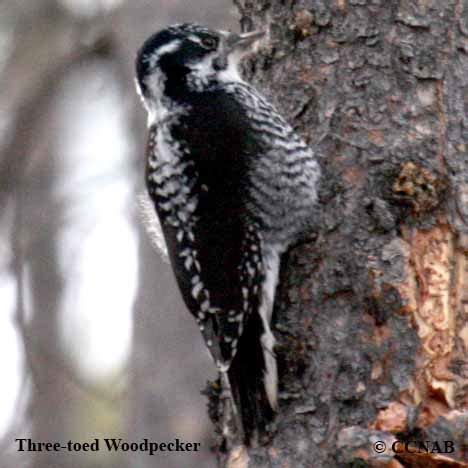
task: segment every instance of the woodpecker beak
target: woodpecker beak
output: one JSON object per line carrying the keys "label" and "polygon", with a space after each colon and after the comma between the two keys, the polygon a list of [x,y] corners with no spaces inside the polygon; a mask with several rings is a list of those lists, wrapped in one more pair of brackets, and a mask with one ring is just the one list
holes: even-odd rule
{"label": "woodpecker beak", "polygon": [[229,52],[238,51],[247,51],[254,43],[260,39],[265,35],[265,31],[255,31],[241,34],[230,33],[226,40],[227,48]]}

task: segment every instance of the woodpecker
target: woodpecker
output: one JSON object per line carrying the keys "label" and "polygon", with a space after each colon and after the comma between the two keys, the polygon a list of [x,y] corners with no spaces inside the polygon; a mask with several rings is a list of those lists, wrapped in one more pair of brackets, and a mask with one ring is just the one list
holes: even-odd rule
{"label": "woodpecker", "polygon": [[239,64],[264,35],[263,31],[240,34],[213,30],[194,24],[176,24],[156,33],[147,39],[138,52],[136,62],[136,86],[148,115],[149,135],[147,145],[146,186],[162,227],[172,267],[186,306],[195,318],[225,386],[233,400],[233,412],[238,415],[241,436],[246,444],[268,429],[277,409],[277,370],[271,321],[281,256],[311,224],[312,210],[316,203],[320,169],[312,151],[261,93],[242,79]]}

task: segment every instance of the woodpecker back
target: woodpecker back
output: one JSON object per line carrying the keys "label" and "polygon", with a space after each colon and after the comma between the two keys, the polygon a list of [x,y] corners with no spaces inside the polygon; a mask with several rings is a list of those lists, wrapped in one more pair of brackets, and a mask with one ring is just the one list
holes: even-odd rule
{"label": "woodpecker back", "polygon": [[149,132],[146,179],[148,191],[160,219],[174,271],[186,305],[197,321],[209,349],[220,371],[228,375],[234,399],[240,411],[245,439],[248,443],[258,430],[264,431],[277,406],[277,375],[270,324],[278,275],[280,256],[310,224],[320,171],[312,152],[265,98],[241,78],[238,69],[239,62],[262,33],[238,35],[221,31],[212,31],[197,25],[185,24],[170,27],[150,37],[141,48],[137,58],[137,86],[148,113]]}

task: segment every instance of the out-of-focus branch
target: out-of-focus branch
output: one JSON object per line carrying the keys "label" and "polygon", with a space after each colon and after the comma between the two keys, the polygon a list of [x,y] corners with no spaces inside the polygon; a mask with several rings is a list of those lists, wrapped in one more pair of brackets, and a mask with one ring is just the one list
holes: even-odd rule
{"label": "out-of-focus branch", "polygon": [[[103,32],[85,43],[80,42],[66,53],[52,61],[50,65],[37,80],[37,84],[29,96],[25,96],[15,113],[12,135],[0,154],[0,212],[4,209],[6,201],[27,169],[32,162],[28,156],[34,144],[35,134],[31,129],[35,128],[36,123],[40,122],[45,108],[47,108],[54,95],[55,87],[50,85],[60,82],[73,65],[93,57],[106,56],[111,56],[114,49],[114,42],[111,33]],[[85,30],[84,37],[89,36]]]}

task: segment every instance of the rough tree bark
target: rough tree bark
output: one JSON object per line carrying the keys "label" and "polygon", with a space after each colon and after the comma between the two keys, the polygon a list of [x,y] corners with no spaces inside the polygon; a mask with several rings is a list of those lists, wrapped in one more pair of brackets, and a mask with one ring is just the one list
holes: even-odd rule
{"label": "rough tree bark", "polygon": [[[467,466],[468,408],[468,266],[468,0],[257,0],[237,0],[243,30],[262,29],[269,31],[266,44],[246,67],[246,75],[269,95],[315,150],[324,171],[315,231],[308,241],[292,250],[282,264],[282,280],[275,310],[281,398],[277,429],[269,444],[242,454],[230,453],[230,466],[274,467],[415,466]],[[395,441],[430,441],[428,453],[407,453],[401,444],[392,453],[391,444]],[[444,441],[453,441],[454,452],[444,453]],[[377,441],[387,444],[387,451],[379,453]]]}

